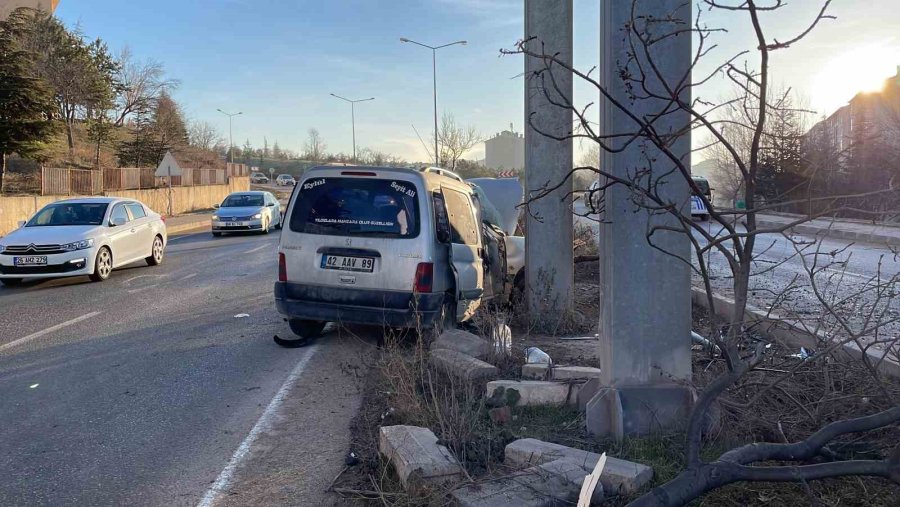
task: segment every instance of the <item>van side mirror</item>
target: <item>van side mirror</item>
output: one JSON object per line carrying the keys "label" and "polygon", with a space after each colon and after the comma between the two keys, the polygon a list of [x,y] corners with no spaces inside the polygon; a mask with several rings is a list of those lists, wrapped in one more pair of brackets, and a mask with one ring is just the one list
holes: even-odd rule
{"label": "van side mirror", "polygon": [[213,209],[218,209],[220,208],[220,204],[217,203],[212,205]]}
{"label": "van side mirror", "polygon": [[271,202],[266,206],[270,207],[274,207],[275,205],[276,204]]}
{"label": "van side mirror", "polygon": [[110,220],[110,226],[113,227],[119,227],[125,225],[126,221],[124,218],[120,217],[115,217]]}
{"label": "van side mirror", "polygon": [[20,228],[24,227],[27,222],[23,220],[19,221],[17,223],[18,228]]}

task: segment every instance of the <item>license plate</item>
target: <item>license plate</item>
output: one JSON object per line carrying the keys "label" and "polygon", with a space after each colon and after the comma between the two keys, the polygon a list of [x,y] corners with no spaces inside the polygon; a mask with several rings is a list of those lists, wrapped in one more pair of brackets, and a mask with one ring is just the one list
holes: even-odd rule
{"label": "license plate", "polygon": [[368,257],[352,257],[332,255],[323,255],[321,263],[322,269],[330,269],[350,271],[361,272],[373,272],[374,268],[374,258]]}
{"label": "license plate", "polygon": [[14,257],[14,266],[40,266],[47,265],[47,256],[28,256],[26,257]]}
{"label": "license plate", "polygon": [[236,227],[245,226],[248,224],[245,222],[226,222],[226,226],[229,227]]}

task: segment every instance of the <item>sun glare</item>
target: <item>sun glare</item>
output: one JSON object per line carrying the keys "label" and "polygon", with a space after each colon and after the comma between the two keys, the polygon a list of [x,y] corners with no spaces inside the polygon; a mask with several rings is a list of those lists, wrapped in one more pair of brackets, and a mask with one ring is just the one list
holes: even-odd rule
{"label": "sun glare", "polygon": [[814,81],[813,97],[815,106],[822,113],[829,114],[844,105],[858,93],[881,90],[886,79],[895,75],[900,56],[895,48],[889,48],[882,46],[866,46],[836,56],[823,68]]}

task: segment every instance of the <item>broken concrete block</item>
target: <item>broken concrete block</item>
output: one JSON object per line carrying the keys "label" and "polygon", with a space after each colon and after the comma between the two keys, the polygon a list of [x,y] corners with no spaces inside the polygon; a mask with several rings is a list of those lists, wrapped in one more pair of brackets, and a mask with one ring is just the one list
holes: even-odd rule
{"label": "broken concrete block", "polygon": [[499,371],[496,367],[490,364],[473,357],[454,350],[444,349],[435,349],[431,351],[430,362],[439,369],[464,380],[474,380],[493,377],[497,375]]}
{"label": "broken concrete block", "polygon": [[586,380],[594,378],[599,378],[601,375],[601,370],[598,368],[579,366],[566,366],[562,367],[554,367],[552,370],[552,380]]}
{"label": "broken concrete block", "polygon": [[618,439],[628,436],[638,436],[656,433],[683,430],[686,426],[693,402],[693,392],[687,387],[676,384],[659,384],[655,385],[629,386],[601,389],[587,405],[585,411],[587,430],[594,435],[611,435]]}
{"label": "broken concrete block", "polygon": [[497,380],[488,382],[486,394],[490,399],[496,391],[502,388],[506,391],[515,390],[519,395],[517,406],[557,405],[574,404],[576,400],[578,385],[545,381],[531,381]]}
{"label": "broken concrete block", "polygon": [[547,377],[550,369],[550,365],[542,363],[530,363],[522,365],[521,374],[523,379],[540,380],[545,380]]}
{"label": "broken concrete block", "polygon": [[545,507],[574,504],[577,500],[583,480],[587,472],[573,461],[563,459],[518,471],[508,476],[482,483],[470,484],[451,492],[454,503],[461,507],[489,507],[499,506],[522,507]]}
{"label": "broken concrete block", "polygon": [[446,447],[437,444],[437,438],[432,431],[426,428],[411,426],[398,425],[380,427],[379,444],[379,452],[389,460],[394,467],[405,490],[418,492],[431,487],[437,487],[460,480],[463,474],[461,465]]}
{"label": "broken concrete block", "polygon": [[[517,440],[507,445],[505,449],[505,464],[509,466],[526,466],[547,463],[564,458],[575,462],[591,472],[595,466],[601,455],[595,453],[529,438]],[[653,478],[653,469],[645,465],[607,456],[607,461],[603,472],[600,478],[600,482],[603,486],[605,494],[630,494],[639,490]]]}
{"label": "broken concrete block", "polygon": [[577,396],[577,400],[578,407],[581,412],[585,411],[587,403],[602,389],[606,387],[599,378],[592,378],[582,385],[579,390]]}
{"label": "broken concrete block", "polygon": [[[594,469],[588,469],[575,461],[567,458],[562,458],[557,460],[551,461],[540,466],[544,470],[559,477],[563,478],[575,488],[579,493],[586,478]],[[598,483],[592,493],[591,500],[591,505],[600,505],[604,498],[604,491],[602,483]],[[577,498],[572,501],[577,501]]]}
{"label": "broken concrete block", "polygon": [[473,334],[460,329],[453,329],[445,331],[436,338],[432,346],[432,350],[441,349],[453,350],[482,360],[488,357],[491,353],[491,343]]}

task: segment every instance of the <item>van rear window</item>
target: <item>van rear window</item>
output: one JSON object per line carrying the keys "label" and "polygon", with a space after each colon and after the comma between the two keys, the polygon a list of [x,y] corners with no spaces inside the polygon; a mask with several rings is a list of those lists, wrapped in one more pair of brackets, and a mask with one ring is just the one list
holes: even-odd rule
{"label": "van rear window", "polygon": [[383,179],[340,178],[311,178],[296,187],[298,192],[289,224],[291,231],[302,233],[328,235],[409,238],[419,235],[419,222],[418,189],[410,181]]}

